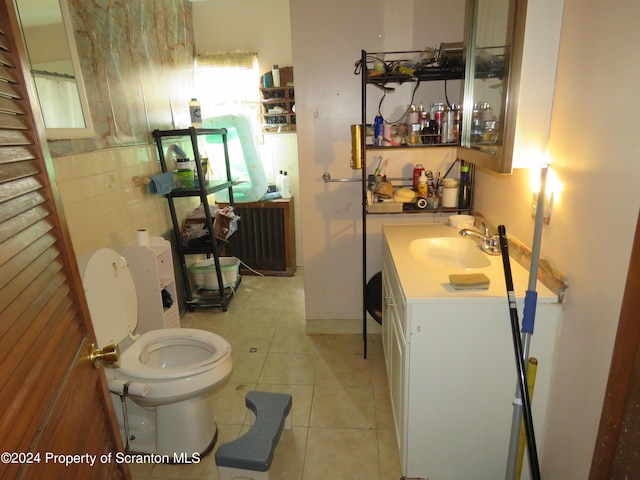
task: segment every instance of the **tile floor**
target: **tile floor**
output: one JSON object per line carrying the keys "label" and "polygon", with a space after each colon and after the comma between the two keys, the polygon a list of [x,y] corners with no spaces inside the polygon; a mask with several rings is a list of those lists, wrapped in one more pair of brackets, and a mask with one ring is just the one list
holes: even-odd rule
{"label": "tile floor", "polygon": [[[292,417],[293,429],[284,431],[277,448],[269,480],[399,480],[401,476],[380,336],[376,334],[369,339],[368,359],[362,359],[362,335],[306,335],[305,330],[302,268],[292,277],[265,277],[245,276],[241,285],[227,312],[204,309],[185,314],[182,320],[182,326],[210,330],[227,338],[233,347],[234,369],[228,384],[214,394],[213,405],[219,430],[219,444],[232,440],[248,429],[248,417],[243,397],[251,389],[290,393],[293,397]],[[196,465],[132,465],[133,480],[188,479],[218,479],[213,452]]]}

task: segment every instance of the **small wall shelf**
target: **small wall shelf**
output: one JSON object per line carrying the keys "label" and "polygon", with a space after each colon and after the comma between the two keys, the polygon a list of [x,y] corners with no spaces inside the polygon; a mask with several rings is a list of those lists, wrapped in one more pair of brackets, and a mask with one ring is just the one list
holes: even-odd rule
{"label": "small wall shelf", "polygon": [[[275,130],[280,131],[296,131],[295,98],[295,89],[293,85],[293,67],[285,67],[280,69],[280,77],[281,85],[277,87],[261,87],[261,114],[263,121],[262,126],[267,131]],[[264,76],[261,79],[261,85],[264,85]],[[271,76],[271,72],[265,75]]]}

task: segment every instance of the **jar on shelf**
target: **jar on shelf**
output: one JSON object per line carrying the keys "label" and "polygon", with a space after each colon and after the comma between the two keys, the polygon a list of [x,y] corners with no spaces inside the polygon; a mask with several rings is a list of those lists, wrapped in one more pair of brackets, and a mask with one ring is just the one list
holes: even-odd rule
{"label": "jar on shelf", "polygon": [[458,197],[458,189],[459,183],[458,179],[452,178],[445,178],[442,182],[442,192],[441,196],[442,206],[446,208],[453,208],[457,207]]}

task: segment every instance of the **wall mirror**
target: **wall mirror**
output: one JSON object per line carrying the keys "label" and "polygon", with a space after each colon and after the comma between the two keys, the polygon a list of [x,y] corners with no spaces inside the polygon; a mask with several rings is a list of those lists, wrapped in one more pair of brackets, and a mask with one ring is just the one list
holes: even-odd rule
{"label": "wall mirror", "polygon": [[518,49],[514,48],[515,18],[515,2],[508,0],[467,0],[467,6],[465,32],[466,46],[466,66],[464,92],[464,111],[461,142],[461,158],[500,173],[510,173],[514,141],[513,132],[517,103],[517,86],[519,82]]}
{"label": "wall mirror", "polygon": [[14,0],[20,21],[38,97],[39,104],[45,124],[47,140],[90,137],[94,135],[88,103],[81,72],[67,0]]}

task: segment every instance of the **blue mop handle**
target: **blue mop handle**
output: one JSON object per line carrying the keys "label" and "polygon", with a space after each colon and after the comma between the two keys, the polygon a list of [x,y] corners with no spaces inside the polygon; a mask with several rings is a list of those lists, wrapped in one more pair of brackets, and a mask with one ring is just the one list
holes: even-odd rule
{"label": "blue mop handle", "polygon": [[522,323],[522,333],[533,335],[534,329],[535,319],[536,313],[537,299],[538,293],[534,290],[527,290],[525,295],[524,304],[523,318]]}

